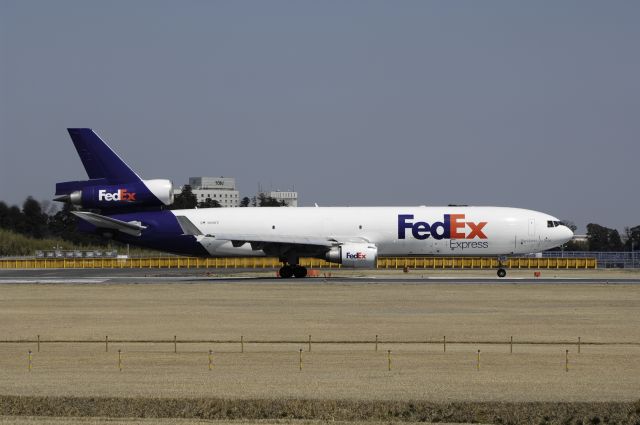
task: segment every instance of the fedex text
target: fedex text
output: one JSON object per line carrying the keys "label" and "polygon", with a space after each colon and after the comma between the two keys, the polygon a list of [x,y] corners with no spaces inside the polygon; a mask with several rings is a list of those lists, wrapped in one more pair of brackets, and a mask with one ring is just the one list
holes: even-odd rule
{"label": "fedex text", "polygon": [[129,202],[136,201],[136,192],[128,192],[127,189],[119,189],[117,192],[113,193],[106,190],[98,190],[98,201],[112,201]]}
{"label": "fedex text", "polygon": [[424,240],[431,237],[437,240],[446,239],[488,239],[483,229],[489,222],[477,222],[465,221],[465,214],[444,214],[443,220],[430,223],[422,221],[414,221],[414,214],[400,214],[398,217],[398,239],[406,239],[407,229],[415,239]]}

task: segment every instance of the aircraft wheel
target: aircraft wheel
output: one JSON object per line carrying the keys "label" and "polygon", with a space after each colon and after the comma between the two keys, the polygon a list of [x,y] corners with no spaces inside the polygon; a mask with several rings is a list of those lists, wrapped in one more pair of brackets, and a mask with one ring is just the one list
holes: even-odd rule
{"label": "aircraft wheel", "polygon": [[286,265],[282,267],[279,272],[280,276],[280,278],[290,278],[292,277],[294,273],[294,269],[290,266]]}
{"label": "aircraft wheel", "polygon": [[497,272],[497,276],[501,278],[504,278],[506,275],[506,270],[502,268],[499,268]]}
{"label": "aircraft wheel", "polygon": [[307,276],[307,271],[306,267],[300,266],[295,266],[293,269],[293,275],[297,278],[303,278]]}

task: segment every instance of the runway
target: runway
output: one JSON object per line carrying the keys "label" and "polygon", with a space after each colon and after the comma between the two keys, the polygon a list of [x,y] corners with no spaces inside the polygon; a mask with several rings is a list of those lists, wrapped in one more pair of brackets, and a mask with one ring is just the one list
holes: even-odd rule
{"label": "runway", "polygon": [[537,278],[519,271],[510,271],[506,278],[497,278],[492,271],[478,270],[475,274],[471,271],[449,271],[413,270],[409,273],[370,270],[359,272],[328,270],[316,278],[296,279],[281,279],[275,276],[275,271],[256,272],[252,269],[227,269],[223,270],[191,269],[39,269],[12,270],[0,270],[0,284],[119,284],[128,283],[137,284],[170,283],[178,284],[201,283],[224,284],[230,283],[245,284],[265,283],[292,284],[307,283],[311,285],[326,284],[342,285],[391,284],[501,284],[640,284],[640,273],[601,272],[597,271],[579,273],[570,271],[545,271],[547,276]]}

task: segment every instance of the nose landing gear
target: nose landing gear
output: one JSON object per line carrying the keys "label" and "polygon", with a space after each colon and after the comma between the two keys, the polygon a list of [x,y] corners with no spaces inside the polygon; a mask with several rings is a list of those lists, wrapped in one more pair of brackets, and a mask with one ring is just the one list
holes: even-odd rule
{"label": "nose landing gear", "polygon": [[507,257],[503,256],[499,257],[498,258],[498,265],[497,276],[500,278],[504,278],[506,275],[505,264],[507,261]]}

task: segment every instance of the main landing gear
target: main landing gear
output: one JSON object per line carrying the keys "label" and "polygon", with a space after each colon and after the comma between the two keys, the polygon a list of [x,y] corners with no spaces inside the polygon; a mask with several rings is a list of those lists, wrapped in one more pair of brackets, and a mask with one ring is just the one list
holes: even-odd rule
{"label": "main landing gear", "polygon": [[291,265],[285,264],[279,271],[280,278],[289,278],[293,277],[298,278],[303,278],[307,276],[307,268],[299,265]]}

